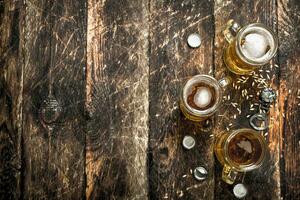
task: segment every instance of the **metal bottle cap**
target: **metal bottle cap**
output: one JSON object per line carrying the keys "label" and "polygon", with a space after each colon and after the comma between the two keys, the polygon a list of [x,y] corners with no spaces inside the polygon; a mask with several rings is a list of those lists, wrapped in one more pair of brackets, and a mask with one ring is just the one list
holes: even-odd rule
{"label": "metal bottle cap", "polygon": [[197,33],[193,33],[189,35],[187,41],[189,46],[193,48],[197,48],[200,47],[201,43],[201,38],[199,34]]}
{"label": "metal bottle cap", "polygon": [[247,189],[244,185],[244,184],[239,183],[241,184],[236,184],[233,189],[233,192],[235,196],[236,197],[240,199],[245,197],[247,194]]}
{"label": "metal bottle cap", "polygon": [[267,88],[263,89],[260,95],[260,99],[265,103],[269,103],[269,104],[273,103],[276,99],[276,95],[273,89],[271,88]]}
{"label": "metal bottle cap", "polygon": [[273,89],[269,88],[266,88],[262,90],[259,97],[260,101],[260,109],[264,111],[264,112],[268,112],[271,104],[276,100],[276,95]]}
{"label": "metal bottle cap", "polygon": [[200,180],[204,180],[208,177],[208,173],[207,171],[204,167],[200,166],[201,167],[197,167],[194,171],[194,176],[197,180],[202,181]]}
{"label": "metal bottle cap", "polygon": [[190,150],[188,149],[192,149],[195,145],[195,139],[191,136],[185,136],[183,140],[183,144],[184,148]]}

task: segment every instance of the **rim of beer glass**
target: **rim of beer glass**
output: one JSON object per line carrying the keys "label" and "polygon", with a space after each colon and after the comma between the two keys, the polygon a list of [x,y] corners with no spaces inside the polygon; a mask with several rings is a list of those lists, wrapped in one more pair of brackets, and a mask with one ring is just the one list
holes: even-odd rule
{"label": "rim of beer glass", "polygon": [[[224,157],[227,162],[228,162],[229,166],[231,166],[237,170],[241,172],[245,172],[253,170],[258,168],[262,165],[264,160],[266,156],[267,146],[264,137],[258,132],[251,129],[245,128],[241,129],[239,129],[232,132],[228,137],[225,142],[224,149],[225,155]],[[259,159],[254,163],[249,164],[245,165],[241,165],[237,164],[230,159],[228,153],[227,148],[230,141],[233,137],[240,133],[244,133],[242,132],[251,133],[259,140],[259,141],[262,147],[262,153]]]}
{"label": "rim of beer glass", "polygon": [[[192,115],[199,117],[206,117],[210,116],[214,113],[215,113],[219,106],[220,106],[222,94],[223,94],[222,89],[219,83],[214,77],[207,75],[196,75],[187,80],[182,90],[181,99],[182,102],[183,100],[184,105],[189,113]],[[187,101],[188,93],[187,93],[189,88],[194,85],[200,82],[203,82],[209,85],[214,87],[216,91],[216,103],[211,107],[205,110],[198,110],[190,106]]]}
{"label": "rim of beer glass", "polygon": [[[252,65],[259,65],[257,66],[263,65],[267,63],[274,57],[277,52],[278,46],[278,39],[275,34],[270,28],[263,24],[259,23],[253,23],[241,28],[241,29],[237,34],[235,44],[237,51],[236,51],[239,57],[246,63]],[[252,27],[257,27],[262,28],[268,31],[272,37],[274,43],[274,47],[273,51],[267,58],[262,61],[259,62],[248,58],[244,55],[240,45],[239,45],[247,29],[251,28]]]}

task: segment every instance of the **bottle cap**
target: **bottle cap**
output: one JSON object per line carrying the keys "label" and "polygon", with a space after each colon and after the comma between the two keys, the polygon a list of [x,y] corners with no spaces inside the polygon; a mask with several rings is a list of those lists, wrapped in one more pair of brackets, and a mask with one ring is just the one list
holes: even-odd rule
{"label": "bottle cap", "polygon": [[269,103],[269,104],[273,103],[276,99],[276,95],[273,89],[271,88],[267,88],[263,89],[260,95],[260,99],[265,103]]}
{"label": "bottle cap", "polygon": [[201,38],[199,34],[197,33],[193,33],[189,35],[187,41],[189,46],[193,48],[197,48],[200,47],[201,43]]}
{"label": "bottle cap", "polygon": [[240,199],[245,197],[247,194],[247,188],[243,185],[245,184],[240,183],[238,184],[236,184],[233,189],[233,192],[235,196],[236,197]]}
{"label": "bottle cap", "polygon": [[201,181],[206,179],[208,177],[208,173],[206,169],[204,167],[200,166],[201,167],[197,167],[194,171],[194,176],[197,180]]}
{"label": "bottle cap", "polygon": [[183,146],[184,148],[190,150],[188,149],[192,149],[195,145],[195,139],[191,136],[185,136],[183,139]]}

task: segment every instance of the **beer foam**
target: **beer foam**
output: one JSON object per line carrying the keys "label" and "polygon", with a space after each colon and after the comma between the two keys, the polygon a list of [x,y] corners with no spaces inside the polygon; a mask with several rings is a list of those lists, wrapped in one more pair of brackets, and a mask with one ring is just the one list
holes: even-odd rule
{"label": "beer foam", "polygon": [[244,150],[248,153],[252,153],[252,147],[251,142],[247,141],[242,141],[237,144],[240,148]]}
{"label": "beer foam", "polygon": [[210,90],[208,88],[204,87],[199,87],[197,90],[196,94],[194,96],[194,102],[198,107],[203,108],[207,106],[211,103],[212,99],[212,94]]}
{"label": "beer foam", "polygon": [[265,55],[266,53],[267,48],[269,47],[269,43],[267,39],[262,35],[258,33],[250,33],[245,36],[244,41],[242,45],[243,51],[246,57],[255,58],[259,58]]}

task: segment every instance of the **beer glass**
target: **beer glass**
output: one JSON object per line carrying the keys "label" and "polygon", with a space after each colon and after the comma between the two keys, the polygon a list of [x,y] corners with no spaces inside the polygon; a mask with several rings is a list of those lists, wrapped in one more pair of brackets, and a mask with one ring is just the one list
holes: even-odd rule
{"label": "beer glass", "polygon": [[213,115],[219,107],[222,100],[223,90],[231,81],[230,77],[226,77],[218,81],[214,77],[207,75],[197,75],[194,76],[186,82],[181,92],[180,99],[180,108],[185,116],[190,120],[195,121],[202,121]]}
{"label": "beer glass", "polygon": [[229,43],[225,49],[223,54],[223,58],[224,62],[229,70],[235,74],[244,75],[249,75],[253,71],[258,68],[268,63],[275,55],[277,51],[278,46],[278,42],[277,38],[271,29],[260,23],[253,23],[246,26],[242,27],[237,23],[230,19],[227,23],[226,27],[223,31],[224,36],[228,43]]}
{"label": "beer glass", "polygon": [[215,154],[220,163],[223,165],[222,178],[225,182],[229,184],[233,184],[239,172],[245,172],[253,170],[261,166],[266,157],[267,147],[265,140],[262,135],[255,131],[251,129],[239,129],[229,133],[222,134],[222,135],[216,139],[215,148]]}

